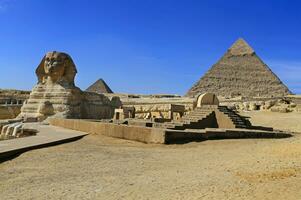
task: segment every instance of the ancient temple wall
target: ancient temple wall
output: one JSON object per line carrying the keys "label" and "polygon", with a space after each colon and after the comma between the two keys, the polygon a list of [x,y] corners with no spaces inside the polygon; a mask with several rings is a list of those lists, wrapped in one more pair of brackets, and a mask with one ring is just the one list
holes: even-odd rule
{"label": "ancient temple wall", "polygon": [[188,112],[192,110],[195,104],[195,99],[193,98],[186,98],[182,97],[184,98],[145,98],[121,99],[123,106],[131,107],[135,107],[135,110],[136,118],[145,118],[156,117],[169,118],[170,106],[172,104],[179,105],[183,105],[185,108],[185,112]]}

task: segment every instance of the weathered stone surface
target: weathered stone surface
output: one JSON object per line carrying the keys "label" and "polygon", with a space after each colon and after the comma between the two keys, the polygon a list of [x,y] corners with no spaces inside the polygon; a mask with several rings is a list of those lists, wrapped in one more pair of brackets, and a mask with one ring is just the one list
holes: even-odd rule
{"label": "weathered stone surface", "polygon": [[7,121],[6,125],[2,122],[0,125],[0,140],[4,140],[17,138],[29,136],[35,135],[37,132],[37,131],[33,129],[29,129],[24,127],[25,124],[20,121],[12,122]]}
{"label": "weathered stone surface", "polygon": [[257,110],[259,110],[257,104],[255,102],[251,102],[249,105],[249,109],[252,111]]}
{"label": "weathered stone surface", "polygon": [[31,91],[14,90],[7,90],[0,89],[0,105],[3,104],[22,104],[25,100],[29,98],[30,92]]}
{"label": "weathered stone surface", "polygon": [[114,102],[105,96],[100,94],[83,92],[75,86],[74,79],[77,71],[72,59],[68,54],[54,51],[46,54],[39,65],[36,71],[36,74],[38,78],[38,84],[33,89],[28,100],[26,101],[21,110],[20,118],[36,118],[41,121],[51,116],[63,118],[110,118],[113,116],[114,110],[118,103],[117,101]]}
{"label": "weathered stone surface", "polygon": [[203,105],[219,105],[219,101],[216,95],[212,93],[203,93],[205,94],[200,94],[197,98],[197,107],[201,107]]}
{"label": "weathered stone surface", "polygon": [[218,96],[229,97],[243,96],[244,97],[282,97],[291,93],[287,87],[282,82],[256,54],[254,51],[243,39],[238,39],[226,53],[192,88],[187,92],[186,96],[195,96],[202,93],[208,92],[217,94]]}
{"label": "weathered stone surface", "polygon": [[20,114],[21,109],[21,105],[0,105],[0,119],[12,119],[16,117]]}
{"label": "weathered stone surface", "polygon": [[36,74],[38,78],[38,84],[43,84],[47,85],[58,84],[63,86],[66,88],[71,88],[75,87],[74,83],[74,79],[77,72],[75,65],[72,59],[68,54],[60,52],[52,51],[54,52],[48,52],[43,58],[41,62],[36,70]]}
{"label": "weathered stone surface", "polygon": [[12,90],[4,90],[0,89],[0,119],[12,119],[16,117],[20,114],[22,105],[25,100],[29,98],[30,91]]}
{"label": "weathered stone surface", "polygon": [[268,110],[269,109],[276,104],[276,101],[274,100],[269,100],[271,101],[267,101],[264,103],[263,110]]}
{"label": "weathered stone surface", "polygon": [[272,113],[273,112],[277,112],[284,113],[290,112],[288,108],[285,106],[275,106],[271,108]]}
{"label": "weathered stone surface", "polygon": [[152,143],[163,144],[165,143],[165,130],[163,129],[144,127],[135,126],[121,125],[110,123],[105,123],[82,120],[66,119],[61,119],[51,118],[49,121],[51,125],[58,126],[70,129],[86,132],[92,134],[100,134],[112,137],[120,138],[148,143]]}
{"label": "weathered stone surface", "polygon": [[173,97],[165,98],[161,97],[157,96],[159,97],[152,97],[130,98],[121,98],[122,103],[124,106],[133,107],[135,108],[135,112],[136,118],[144,119],[155,118],[169,118],[169,116],[171,109],[171,104],[182,105],[185,107],[185,113],[187,113],[193,110],[194,106],[196,103],[194,98],[190,98],[184,97],[185,98]]}

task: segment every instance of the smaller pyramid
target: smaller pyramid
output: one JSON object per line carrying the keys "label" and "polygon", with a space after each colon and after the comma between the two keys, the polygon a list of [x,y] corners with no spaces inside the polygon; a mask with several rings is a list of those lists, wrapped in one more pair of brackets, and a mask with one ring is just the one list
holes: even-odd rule
{"label": "smaller pyramid", "polygon": [[103,79],[100,79],[98,80],[85,90],[88,92],[101,93],[113,93],[113,92]]}

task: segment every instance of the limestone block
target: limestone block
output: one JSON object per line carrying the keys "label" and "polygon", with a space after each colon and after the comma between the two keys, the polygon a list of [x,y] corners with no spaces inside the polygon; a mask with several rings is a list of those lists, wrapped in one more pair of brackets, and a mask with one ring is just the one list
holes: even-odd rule
{"label": "limestone block", "polygon": [[249,110],[253,111],[256,110],[257,110],[257,106],[255,102],[250,102],[249,106]]}
{"label": "limestone block", "polygon": [[201,107],[203,105],[219,105],[219,101],[216,95],[212,93],[206,93],[199,95],[197,98],[197,107]]}
{"label": "limestone block", "polygon": [[22,129],[22,125],[20,122],[18,125],[17,123],[14,127],[12,135],[14,137],[16,137],[21,134],[18,133],[20,133]]}
{"label": "limestone block", "polygon": [[243,102],[243,110],[250,110],[250,103],[248,102]]}
{"label": "limestone block", "polygon": [[272,112],[277,112],[286,113],[290,111],[287,107],[283,106],[273,106],[271,109]]}

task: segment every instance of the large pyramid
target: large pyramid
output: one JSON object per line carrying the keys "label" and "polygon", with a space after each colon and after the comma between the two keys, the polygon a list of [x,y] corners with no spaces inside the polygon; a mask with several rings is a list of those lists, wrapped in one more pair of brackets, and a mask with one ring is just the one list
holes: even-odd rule
{"label": "large pyramid", "polygon": [[242,39],[238,39],[228,50],[222,58],[208,70],[204,76],[187,92],[186,96],[195,96],[201,93],[209,92],[217,94],[218,96],[231,97],[241,96],[249,98],[256,97],[281,97],[292,93],[271,70],[256,54],[252,48]]}
{"label": "large pyramid", "polygon": [[113,93],[113,92],[106,83],[103,79],[100,79],[98,80],[85,90],[88,92],[92,92],[101,94],[102,93]]}

